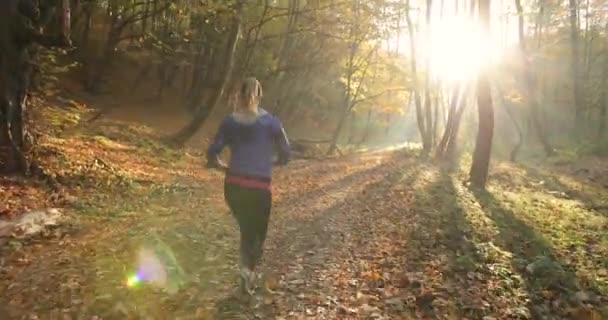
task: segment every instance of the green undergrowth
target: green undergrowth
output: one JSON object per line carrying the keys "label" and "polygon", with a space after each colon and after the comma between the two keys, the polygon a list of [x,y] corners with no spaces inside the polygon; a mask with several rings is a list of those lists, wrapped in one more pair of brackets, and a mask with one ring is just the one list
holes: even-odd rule
{"label": "green undergrowth", "polygon": [[[504,163],[494,163],[487,192],[469,189],[464,181],[466,169],[452,175],[436,169],[430,179],[420,180],[416,186],[417,206],[421,212],[421,225],[437,235],[436,245],[428,248],[435,255],[448,256],[445,274],[461,274],[453,277],[462,285],[488,294],[484,301],[498,309],[504,317],[543,319],[549,318],[596,319],[601,315],[608,318],[608,258],[608,213],[603,209],[608,195],[608,189],[563,173],[551,167],[527,167]],[[466,298],[456,309],[463,310]],[[477,314],[469,309],[468,316]],[[487,314],[486,309],[478,314]]]}

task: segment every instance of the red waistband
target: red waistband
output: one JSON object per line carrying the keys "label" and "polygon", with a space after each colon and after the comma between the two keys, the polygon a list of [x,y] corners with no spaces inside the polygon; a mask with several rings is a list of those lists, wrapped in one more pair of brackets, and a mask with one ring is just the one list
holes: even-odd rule
{"label": "red waistband", "polygon": [[270,182],[263,181],[255,179],[237,176],[227,176],[225,180],[226,183],[236,184],[240,186],[252,188],[270,190],[271,186]]}

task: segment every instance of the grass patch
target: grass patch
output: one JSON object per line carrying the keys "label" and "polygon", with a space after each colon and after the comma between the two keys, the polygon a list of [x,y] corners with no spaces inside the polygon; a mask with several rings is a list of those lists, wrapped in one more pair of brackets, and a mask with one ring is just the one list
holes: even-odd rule
{"label": "grass patch", "polygon": [[[464,188],[467,166],[452,176],[431,168],[417,168],[422,176],[427,176],[426,182],[414,185],[416,192],[416,208],[421,229],[416,236],[429,238],[429,242],[416,249],[426,252],[420,257],[415,257],[416,263],[424,265],[429,257],[445,257],[446,264],[443,270],[443,286],[451,286],[455,283],[467,289],[467,293],[452,294],[452,298],[457,302],[460,317],[475,317],[492,314],[502,318],[538,319],[549,318],[576,318],[581,314],[608,316],[602,308],[608,301],[608,232],[608,216],[589,207],[588,203],[603,203],[607,192],[555,172],[550,175],[539,175],[525,167],[496,162],[493,167],[487,193]],[[477,292],[482,298],[472,298],[470,292]],[[485,303],[470,303],[471,299],[481,299]]]}

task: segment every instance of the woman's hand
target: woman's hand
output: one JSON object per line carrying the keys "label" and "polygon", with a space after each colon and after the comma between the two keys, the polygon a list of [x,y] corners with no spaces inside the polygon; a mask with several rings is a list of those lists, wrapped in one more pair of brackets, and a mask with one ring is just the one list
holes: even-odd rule
{"label": "woman's hand", "polygon": [[207,163],[206,167],[212,169],[216,169],[222,171],[226,171],[228,170],[228,166],[222,161],[218,158],[214,159],[216,160],[209,160]]}

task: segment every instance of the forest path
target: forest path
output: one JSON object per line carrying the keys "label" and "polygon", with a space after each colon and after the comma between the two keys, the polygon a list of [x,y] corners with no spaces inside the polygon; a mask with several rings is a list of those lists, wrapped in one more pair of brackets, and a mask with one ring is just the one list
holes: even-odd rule
{"label": "forest path", "polygon": [[[295,161],[275,172],[273,191],[274,205],[262,269],[271,292],[263,290],[247,303],[232,297],[237,286],[238,230],[223,201],[222,173],[204,169],[200,155],[163,148],[151,131],[103,121],[92,127],[51,138],[45,142],[54,153],[50,165],[61,176],[72,198],[65,208],[71,223],[40,239],[7,242],[0,257],[0,319],[463,319],[599,319],[608,315],[608,261],[608,219],[605,211],[608,194],[604,185],[578,181],[575,176],[500,164],[494,169],[489,192],[474,192],[464,187],[459,174],[449,174],[432,165],[427,165],[402,150],[365,153],[325,160]],[[157,283],[128,281],[140,267],[151,269]]]}
{"label": "forest path", "polygon": [[[94,205],[112,207],[113,216],[102,219],[80,219],[65,230],[42,241],[36,240],[23,246],[18,242],[12,242],[15,250],[3,258],[0,278],[2,319],[40,318],[49,319],[67,314],[73,319],[89,319],[95,315],[108,320],[132,317],[158,319],[187,319],[259,317],[263,318],[280,311],[279,296],[288,292],[280,289],[273,295],[265,297],[261,306],[252,306],[250,313],[240,310],[230,299],[237,282],[238,230],[223,201],[221,173],[207,171],[192,164],[187,170],[199,172],[190,175],[178,175],[161,186],[140,191],[139,198],[132,196],[127,198],[106,196]],[[263,269],[285,289],[294,290],[301,286],[307,286],[314,271],[323,272],[326,259],[338,257],[347,248],[331,248],[337,235],[345,242],[352,234],[355,220],[341,206],[350,205],[361,208],[365,206],[359,196],[368,186],[383,179],[389,165],[393,165],[394,152],[358,155],[325,162],[317,161],[295,161],[285,168],[276,171],[274,193],[274,207]],[[162,267],[154,272],[163,274],[163,283],[157,286],[145,283],[130,286],[127,280],[138,268],[138,258],[144,259],[143,267],[153,268],[155,256],[160,259]],[[80,205],[78,214],[87,214],[87,206]],[[303,295],[306,290],[300,290],[293,298]]]}

